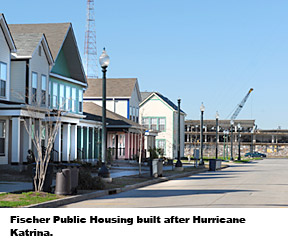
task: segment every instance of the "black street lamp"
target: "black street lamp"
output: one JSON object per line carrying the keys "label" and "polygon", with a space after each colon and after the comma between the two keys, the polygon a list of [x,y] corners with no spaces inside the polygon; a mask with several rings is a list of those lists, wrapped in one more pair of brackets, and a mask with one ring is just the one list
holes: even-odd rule
{"label": "black street lamp", "polygon": [[241,132],[242,128],[239,122],[237,126],[238,132],[238,161],[241,161],[241,135],[240,130]]}
{"label": "black street lamp", "polygon": [[102,162],[101,167],[98,172],[98,176],[102,177],[103,178],[110,178],[110,173],[107,167],[106,168],[107,158],[107,141],[106,120],[106,76],[107,68],[109,64],[110,60],[109,56],[106,54],[105,47],[99,59],[100,65],[102,68],[103,75],[102,88],[102,149],[101,160]]}
{"label": "black street lamp", "polygon": [[233,161],[234,160],[233,155],[233,131],[234,121],[232,120],[230,121],[231,127],[231,155],[230,160]]}
{"label": "black street lamp", "polygon": [[205,109],[205,105],[204,107],[203,102],[200,107],[201,114],[200,129],[200,158],[199,165],[203,165],[204,164],[203,157],[203,116]]}
{"label": "black street lamp", "polygon": [[175,165],[176,168],[182,168],[182,164],[180,154],[180,142],[181,144],[180,135],[181,137],[180,133],[181,129],[180,131],[180,107],[181,99],[178,99],[178,137],[177,152],[177,161]]}
{"label": "black street lamp", "polygon": [[215,154],[215,158],[218,159],[218,126],[219,114],[217,110],[216,113],[216,117],[215,115],[216,121],[216,147]]}

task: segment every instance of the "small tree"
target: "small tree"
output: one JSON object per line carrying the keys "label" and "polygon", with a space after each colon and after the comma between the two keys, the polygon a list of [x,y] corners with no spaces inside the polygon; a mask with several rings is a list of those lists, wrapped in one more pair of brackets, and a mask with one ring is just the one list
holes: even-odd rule
{"label": "small tree", "polygon": [[45,125],[46,143],[45,147],[42,146],[42,142],[43,130],[42,130],[38,120],[39,120],[36,115],[37,110],[35,110],[35,107],[28,105],[27,110],[29,114],[28,119],[24,119],[24,126],[31,139],[35,149],[35,175],[33,179],[34,183],[35,191],[38,192],[43,191],[43,188],[46,176],[47,170],[50,160],[53,147],[57,133],[61,123],[60,121],[61,111],[59,110],[52,110],[46,109],[45,115],[45,119],[43,121]]}
{"label": "small tree", "polygon": [[[56,136],[59,128],[61,124],[61,117],[63,114],[64,101],[58,105],[59,109],[51,109],[46,101],[46,92],[41,94],[41,98],[37,98],[37,93],[30,93],[31,98],[29,98],[29,91],[27,91],[27,95],[23,97],[23,95],[15,90],[11,90],[11,93],[19,100],[26,104],[23,109],[24,109],[23,116],[27,119],[24,119],[24,126],[26,131],[31,139],[34,146],[35,152],[34,156],[35,164],[35,175],[33,179],[35,190],[37,192],[43,191],[44,184],[46,176],[48,165],[50,161],[51,154]],[[40,121],[44,123],[44,134],[46,141],[45,147],[42,146],[42,141],[43,131],[40,125]]]}

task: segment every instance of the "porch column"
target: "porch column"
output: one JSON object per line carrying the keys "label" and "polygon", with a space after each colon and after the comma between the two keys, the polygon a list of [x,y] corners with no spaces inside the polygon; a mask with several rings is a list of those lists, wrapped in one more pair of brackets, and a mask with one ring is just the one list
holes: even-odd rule
{"label": "porch column", "polygon": [[20,117],[12,117],[12,145],[11,163],[14,164],[18,164],[20,161]]}
{"label": "porch column", "polygon": [[90,148],[89,141],[89,130],[90,130],[88,126],[86,130],[87,136],[87,143],[86,141],[87,145],[86,152],[85,151],[86,157],[88,160],[89,158],[89,146]]}
{"label": "porch column", "polygon": [[207,142],[207,126],[205,126],[205,142]]}
{"label": "porch column", "polygon": [[75,124],[71,124],[70,131],[70,139],[71,137],[70,146],[71,150],[70,151],[70,161],[72,161],[77,159],[77,125]]}
{"label": "porch column", "polygon": [[132,133],[132,137],[131,148],[131,156],[132,160],[135,153],[134,146],[135,148],[134,137],[134,133]]}
{"label": "porch column", "polygon": [[131,159],[131,136],[129,131],[128,134],[128,159]]}
{"label": "porch column", "polygon": [[77,158],[80,158],[81,160],[85,159],[83,158],[84,146],[84,129],[82,125],[80,128],[80,137],[79,135],[80,141],[80,147],[81,153],[80,157]]}
{"label": "porch column", "polygon": [[[31,131],[31,127],[32,123],[30,118],[26,118],[23,123],[22,126],[21,132],[22,134],[22,142],[23,140],[22,149],[23,163],[27,163],[28,149],[32,149]],[[25,123],[26,123],[27,129],[26,128],[24,124]],[[29,131],[27,131],[28,128]]]}
{"label": "porch column", "polygon": [[95,159],[95,147],[94,149],[95,143],[95,130],[96,129],[92,128],[92,143],[91,141],[92,145],[91,149],[92,151],[92,159]]}
{"label": "porch column", "polygon": [[54,159],[56,162],[60,162],[61,160],[61,123],[59,123],[58,131],[57,132],[54,143],[54,148],[58,153],[55,152],[54,155]]}
{"label": "porch column", "polygon": [[70,157],[69,158],[70,150],[70,128],[71,124],[63,124],[63,139],[62,156],[62,161],[67,162],[68,162]]}

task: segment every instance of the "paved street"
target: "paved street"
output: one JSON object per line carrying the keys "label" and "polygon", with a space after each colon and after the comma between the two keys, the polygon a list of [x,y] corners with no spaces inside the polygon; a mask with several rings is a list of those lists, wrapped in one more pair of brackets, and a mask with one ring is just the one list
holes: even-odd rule
{"label": "paved street", "polygon": [[239,208],[246,207],[252,208],[265,207],[288,207],[288,159],[266,159],[264,160],[249,164],[235,165],[217,172],[208,172],[181,179],[166,182],[118,194],[72,204],[64,207],[97,207],[101,208],[106,207],[152,207],[156,208],[167,207],[175,208],[176,207],[197,207],[226,208],[235,207]]}

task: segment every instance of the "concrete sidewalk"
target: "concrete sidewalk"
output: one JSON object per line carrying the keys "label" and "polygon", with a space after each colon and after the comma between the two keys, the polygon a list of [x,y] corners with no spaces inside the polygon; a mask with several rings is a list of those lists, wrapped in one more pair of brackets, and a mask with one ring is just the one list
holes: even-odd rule
{"label": "concrete sidewalk", "polygon": [[[32,180],[30,182],[4,181],[0,181],[0,193],[18,192],[23,191],[29,191],[33,189]],[[118,178],[126,176],[138,175],[139,173],[139,166],[137,165],[130,166],[128,165],[124,165],[120,164],[122,165],[113,165],[110,169],[110,175],[112,179]],[[150,173],[150,167],[146,166],[141,166],[141,171],[142,175],[149,175]],[[172,170],[174,167],[170,165],[168,166],[163,166],[163,171]],[[184,168],[191,167],[193,166],[187,164],[183,165]],[[55,179],[54,181],[53,180],[55,186]],[[96,175],[98,174],[93,174]]]}
{"label": "concrete sidewalk", "polygon": [[[23,191],[29,191],[33,189],[32,180],[31,178],[31,182],[15,181],[0,181],[0,193],[18,192]],[[113,165],[110,170],[110,175],[112,179],[127,176],[138,175],[139,173],[139,166],[119,165]],[[151,169],[147,166],[142,166],[141,171],[142,175],[149,175]],[[166,166],[162,168],[164,171],[167,170],[171,170],[173,166]],[[53,180],[55,186],[55,179],[54,181]],[[96,172],[95,175],[97,175]]]}

